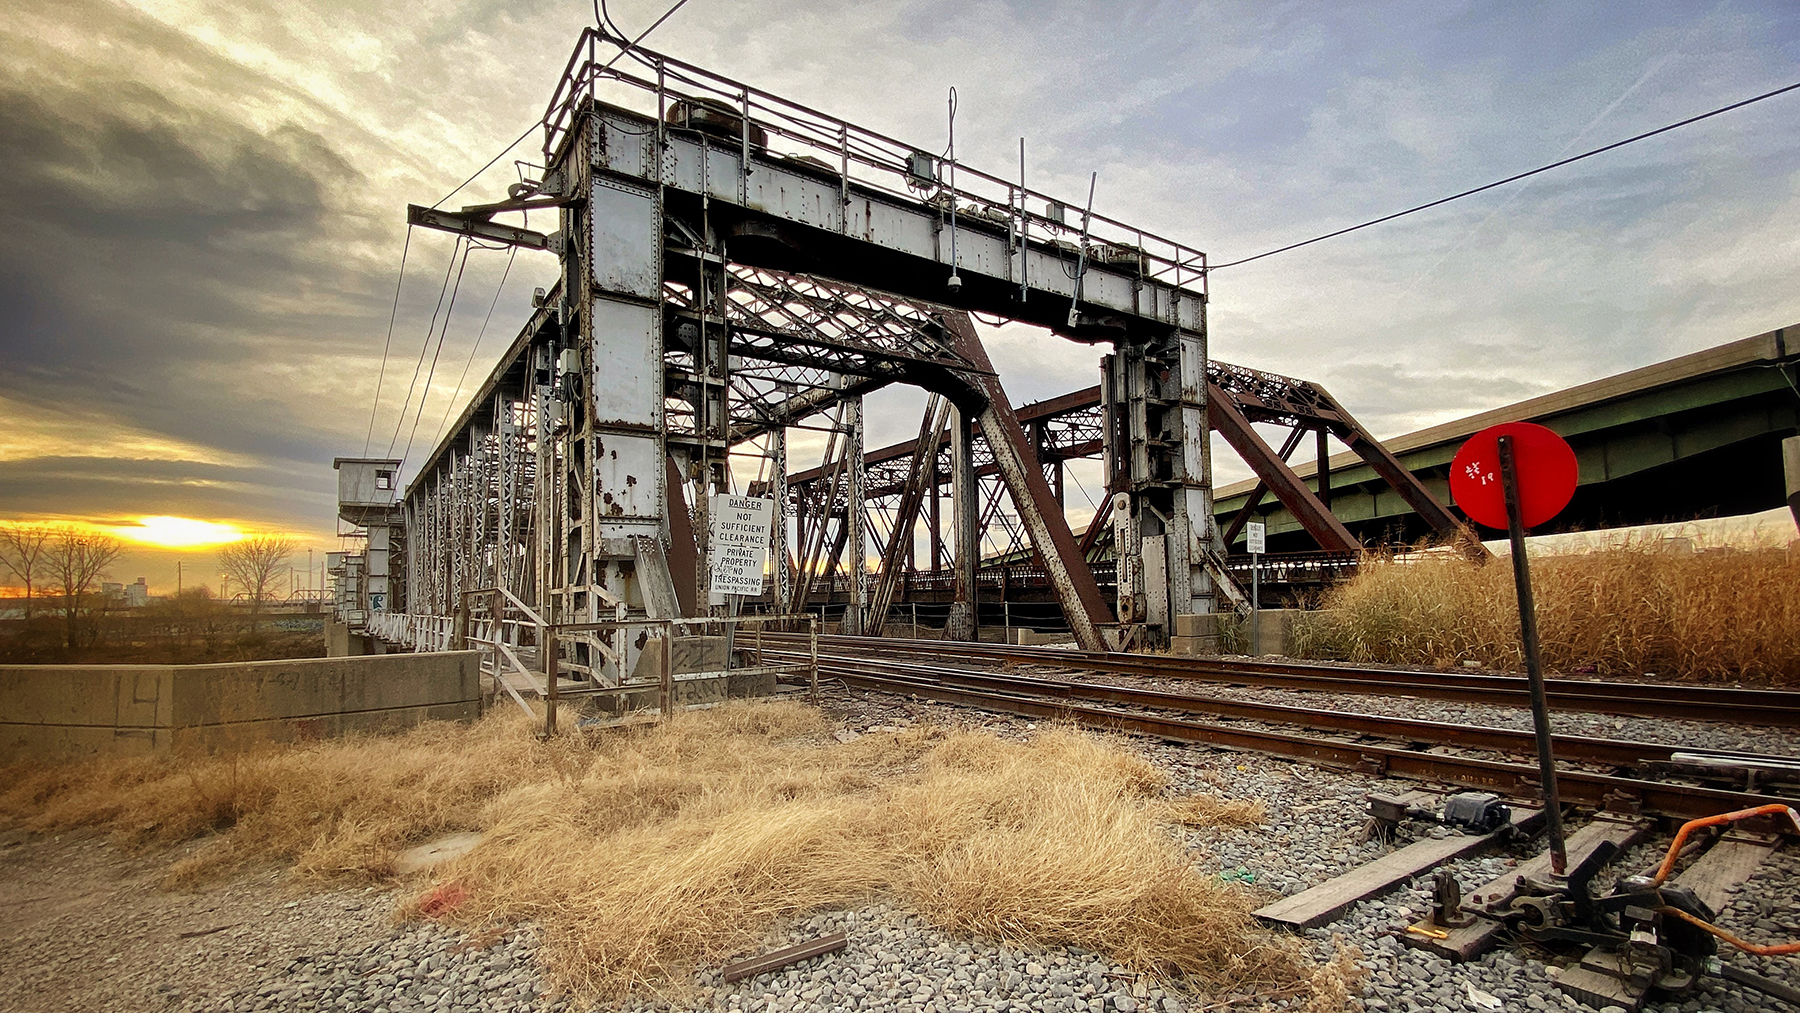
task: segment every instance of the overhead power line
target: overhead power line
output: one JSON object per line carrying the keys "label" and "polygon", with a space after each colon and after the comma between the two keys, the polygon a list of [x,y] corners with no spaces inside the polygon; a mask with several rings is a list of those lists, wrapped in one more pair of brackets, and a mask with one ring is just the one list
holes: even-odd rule
{"label": "overhead power line", "polygon": [[397,273],[395,291],[384,346],[383,355],[371,411],[371,417],[365,438],[364,457],[368,455],[385,375],[385,367],[388,360],[407,259],[410,247],[410,239],[413,227],[410,223],[406,230],[399,270]]}
{"label": "overhead power line", "polygon": [[[534,123],[479,169],[432,205],[434,209],[440,206],[471,183],[509,153],[528,136],[542,125],[541,121]],[[608,69],[689,1],[678,0],[634,39],[625,45],[601,70]],[[602,30],[611,19],[603,19]]]}
{"label": "overhead power line", "polygon": [[1337,237],[1476,194],[1674,130],[1697,122],[1799,89],[1800,82],[1792,84],[1597,148],[1446,197],[1252,256],[1224,263],[1209,265],[1209,271],[1241,265]]}
{"label": "overhead power line", "polygon": [[464,387],[474,359],[491,321],[498,299],[503,291],[519,247],[514,246],[509,248],[508,260],[481,327],[472,346],[456,388],[451,397],[446,404],[444,414],[432,443],[440,441],[446,429],[450,414]]}
{"label": "overhead power line", "polygon": [[421,348],[409,386],[387,453],[391,456],[398,439],[398,434],[404,424],[409,407],[412,392],[416,389],[419,375],[424,366],[425,355],[437,326],[438,315],[442,309],[462,245],[463,237],[456,236],[446,269],[446,273],[437,303]]}
{"label": "overhead power line", "polygon": [[469,255],[476,246],[472,240],[464,245],[461,261],[457,269],[455,282],[450,291],[450,300],[445,312],[444,323],[438,334],[436,348],[433,353],[430,368],[427,372],[406,447],[401,456],[403,463],[409,456],[430,390],[430,386],[451,323],[454,307]]}

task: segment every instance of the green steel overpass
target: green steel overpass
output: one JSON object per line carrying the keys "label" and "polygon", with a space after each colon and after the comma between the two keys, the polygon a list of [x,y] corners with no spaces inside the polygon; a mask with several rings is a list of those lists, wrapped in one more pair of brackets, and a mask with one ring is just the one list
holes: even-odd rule
{"label": "green steel overpass", "polygon": [[[1469,435],[1496,423],[1521,420],[1543,424],[1570,441],[1580,466],[1579,485],[1572,503],[1548,530],[1588,529],[1753,513],[1785,505],[1782,440],[1800,431],[1800,325],[1794,325],[1382,441],[1442,502],[1449,503],[1448,472],[1453,455]],[[1329,457],[1328,487],[1331,511],[1367,545],[1416,540],[1430,531],[1400,496],[1357,455],[1347,452]],[[1270,551],[1299,551],[1315,545],[1287,509],[1270,500],[1255,511],[1266,524]],[[1214,508],[1221,524],[1228,524],[1258,488],[1254,480],[1218,488]],[[1294,472],[1317,490],[1317,461],[1294,464]]]}

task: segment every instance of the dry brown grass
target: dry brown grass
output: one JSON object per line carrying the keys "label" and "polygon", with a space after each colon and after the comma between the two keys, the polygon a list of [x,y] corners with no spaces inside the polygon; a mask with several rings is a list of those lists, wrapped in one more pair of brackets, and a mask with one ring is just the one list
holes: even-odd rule
{"label": "dry brown grass", "polygon": [[1261,802],[1253,800],[1229,800],[1210,795],[1193,795],[1179,798],[1162,800],[1160,813],[1168,822],[1189,827],[1249,828],[1261,825],[1266,820],[1266,810]]}
{"label": "dry brown grass", "polygon": [[[1773,548],[1694,553],[1640,545],[1558,556],[1532,556],[1533,585],[1546,667],[1567,672],[1586,669],[1604,676],[1650,674],[1695,681],[1745,680],[1781,684],[1800,683],[1800,553]],[[1504,558],[1480,567],[1453,555],[1367,563],[1354,579],[1328,593],[1324,603],[1330,614],[1316,619],[1306,637],[1317,650],[1350,660],[1408,664],[1455,664],[1468,659],[1501,669],[1522,669],[1512,570]]]}
{"label": "dry brown grass", "polygon": [[1141,970],[1181,979],[1197,991],[1296,995],[1320,1010],[1344,1008],[1348,978],[1345,964],[1310,966],[1294,941],[1258,930],[1250,916],[1252,894],[1196,872],[1171,825],[1254,821],[1258,807],[1212,799],[1164,799],[1159,771],[1114,743],[1067,729],[1051,729],[1022,744],[983,733],[920,728],[837,743],[816,711],[789,703],[759,703],[680,715],[665,724],[536,742],[524,721],[499,713],[474,726],[431,725],[394,738],[341,741],[225,759],[112,762],[58,770],[12,771],[0,815],[45,830],[101,825],[132,845],[202,838],[200,851],[170,869],[171,884],[189,883],[265,857],[290,861],[300,877],[320,881],[388,879],[397,850],[449,831],[481,830],[482,846],[433,873],[466,893],[447,919],[476,932],[527,919],[543,925],[552,974],[577,993],[594,998],[673,988],[694,965],[718,963],[755,947],[781,920],[885,897],[898,900],[947,929],[1029,945],[1080,945]]}

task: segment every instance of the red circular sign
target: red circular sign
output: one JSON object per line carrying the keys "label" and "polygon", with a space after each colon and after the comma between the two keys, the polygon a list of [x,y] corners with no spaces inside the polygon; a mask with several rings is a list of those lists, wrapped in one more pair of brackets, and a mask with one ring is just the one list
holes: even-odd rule
{"label": "red circular sign", "polygon": [[1523,526],[1530,528],[1552,519],[1570,502],[1577,484],[1578,470],[1575,454],[1566,441],[1546,427],[1526,422],[1512,422],[1489,427],[1470,438],[1454,456],[1448,481],[1453,499],[1469,518],[1489,528],[1506,529],[1508,525],[1498,452],[1498,437],[1511,435],[1518,478]]}

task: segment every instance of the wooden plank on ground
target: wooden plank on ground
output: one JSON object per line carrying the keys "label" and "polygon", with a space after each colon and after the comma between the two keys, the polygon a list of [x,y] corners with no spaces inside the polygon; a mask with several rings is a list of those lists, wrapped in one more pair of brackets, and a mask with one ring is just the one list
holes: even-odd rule
{"label": "wooden plank on ground", "polygon": [[[1565,847],[1569,867],[1573,868],[1588,857],[1604,842],[1611,842],[1622,850],[1641,840],[1653,826],[1652,820],[1617,818],[1602,814],[1566,838]],[[1497,878],[1467,896],[1466,905],[1477,909],[1504,912],[1516,894],[1519,878],[1527,876],[1538,877],[1548,875],[1552,871],[1547,851],[1523,863],[1507,874]]]}
{"label": "wooden plank on ground", "polygon": [[[1472,855],[1493,845],[1499,837],[1497,833],[1479,836],[1454,835],[1445,838],[1421,840],[1300,893],[1272,903],[1256,911],[1256,917],[1268,923],[1296,929],[1314,928],[1331,922],[1356,903],[1386,894],[1410,879],[1448,861]],[[1539,810],[1514,810],[1513,825],[1528,830],[1542,819]]]}
{"label": "wooden plank on ground", "polygon": [[1757,868],[1775,849],[1780,841],[1773,836],[1727,833],[1676,879],[1678,884],[1690,888],[1702,902],[1717,915],[1729,904],[1732,890],[1751,876]]}
{"label": "wooden plank on ground", "polygon": [[722,972],[723,979],[728,983],[752,977],[807,959],[843,949],[847,944],[847,935],[843,932],[838,932],[725,966]]}
{"label": "wooden plank on ground", "polygon": [[1563,969],[1556,977],[1556,985],[1559,990],[1594,1009],[1616,1007],[1631,1013],[1636,1013],[1643,1007],[1648,990],[1634,990],[1627,981],[1632,969],[1620,954],[1596,948],[1588,953],[1581,963]]}

